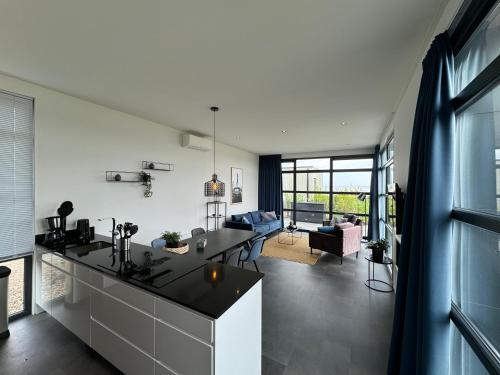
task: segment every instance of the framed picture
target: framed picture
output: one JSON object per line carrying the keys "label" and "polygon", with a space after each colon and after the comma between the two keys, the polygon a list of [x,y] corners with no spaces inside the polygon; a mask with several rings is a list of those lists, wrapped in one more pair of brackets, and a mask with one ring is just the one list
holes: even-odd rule
{"label": "framed picture", "polygon": [[243,178],[242,180],[243,170],[240,168],[236,168],[232,167],[231,170],[231,204],[237,204],[242,203],[242,197],[243,191],[242,186]]}

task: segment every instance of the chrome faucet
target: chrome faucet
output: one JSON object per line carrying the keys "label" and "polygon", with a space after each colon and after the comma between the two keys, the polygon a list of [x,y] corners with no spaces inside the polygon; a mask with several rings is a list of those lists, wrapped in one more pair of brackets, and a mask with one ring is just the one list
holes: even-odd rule
{"label": "chrome faucet", "polygon": [[111,229],[112,237],[112,249],[113,255],[116,251],[116,236],[118,233],[116,230],[116,221],[114,217],[104,217],[106,218],[102,218],[98,219],[99,223],[101,221],[108,220],[112,220],[112,231]]}

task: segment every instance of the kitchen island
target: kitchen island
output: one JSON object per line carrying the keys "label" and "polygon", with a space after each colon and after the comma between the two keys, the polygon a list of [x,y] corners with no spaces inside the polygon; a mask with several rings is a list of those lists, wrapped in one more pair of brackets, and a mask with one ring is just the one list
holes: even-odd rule
{"label": "kitchen island", "polygon": [[182,255],[174,254],[137,244],[131,246],[132,260],[142,272],[132,273],[120,272],[120,263],[109,247],[105,247],[110,238],[96,235],[94,247],[69,247],[53,250],[36,244],[35,255],[36,304],[47,312],[124,373],[129,374],[209,374],[214,375],[237,374],[261,374],[261,287],[263,274]]}

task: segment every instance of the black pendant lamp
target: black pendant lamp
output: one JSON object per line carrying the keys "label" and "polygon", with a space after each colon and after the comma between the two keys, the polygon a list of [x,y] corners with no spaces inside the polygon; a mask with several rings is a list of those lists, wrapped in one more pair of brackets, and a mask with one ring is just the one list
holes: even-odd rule
{"label": "black pendant lamp", "polygon": [[215,151],[216,153],[215,146],[215,115],[218,110],[219,112],[219,107],[213,107],[209,108],[213,113],[213,150],[214,168],[214,172],[211,179],[204,184],[204,192],[205,196],[210,197],[214,197],[214,200],[216,200],[220,197],[223,197],[225,194],[225,185],[222,181],[218,180],[218,176],[215,172]]}

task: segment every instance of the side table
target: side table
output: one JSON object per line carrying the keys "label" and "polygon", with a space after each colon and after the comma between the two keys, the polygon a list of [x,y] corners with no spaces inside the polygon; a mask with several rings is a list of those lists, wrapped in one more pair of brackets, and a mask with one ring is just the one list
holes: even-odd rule
{"label": "side table", "polygon": [[[392,284],[375,278],[374,272],[375,264],[391,265],[393,262],[391,258],[384,256],[382,262],[378,262],[374,261],[372,255],[364,257],[368,262],[368,278],[365,282],[365,285],[370,289],[381,292],[389,293],[394,291]],[[370,270],[370,264],[371,266],[371,273]]]}

